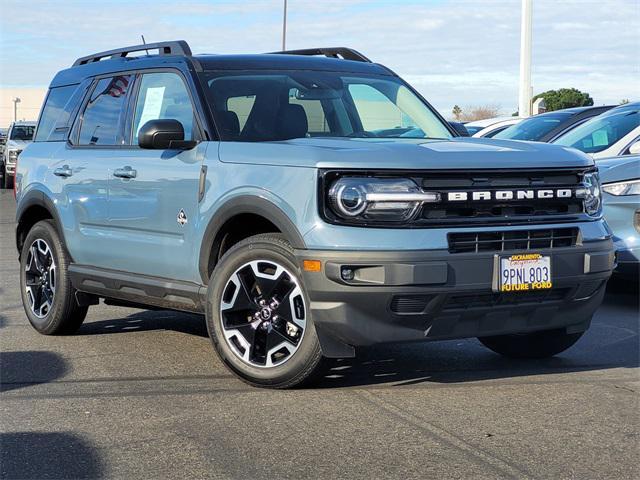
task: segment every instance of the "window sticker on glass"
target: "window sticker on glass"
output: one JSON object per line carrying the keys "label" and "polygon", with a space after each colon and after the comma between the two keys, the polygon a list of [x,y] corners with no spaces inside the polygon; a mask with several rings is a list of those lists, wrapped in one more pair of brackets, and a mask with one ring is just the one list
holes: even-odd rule
{"label": "window sticker on glass", "polygon": [[160,115],[164,97],[165,87],[161,86],[162,87],[151,87],[147,89],[145,97],[143,111],[140,118],[137,131],[138,132],[145,123],[151,120],[160,118]]}
{"label": "window sticker on glass", "polygon": [[592,136],[593,140],[593,146],[595,147],[599,146],[608,145],[609,144],[607,132],[606,130],[598,130],[594,132],[593,132]]}

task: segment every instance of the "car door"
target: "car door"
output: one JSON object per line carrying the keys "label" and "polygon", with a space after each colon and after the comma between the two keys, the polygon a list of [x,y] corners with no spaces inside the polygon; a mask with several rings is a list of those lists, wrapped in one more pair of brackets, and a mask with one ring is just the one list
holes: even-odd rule
{"label": "car door", "polygon": [[96,79],[93,84],[81,107],[69,137],[69,141],[52,167],[51,172],[63,185],[58,208],[66,212],[62,216],[65,220],[65,238],[75,263],[105,268],[110,268],[113,257],[117,254],[118,246],[113,241],[108,223],[107,206],[109,166],[122,152],[124,121],[129,92],[133,83],[134,75],[114,75]]}
{"label": "car door", "polygon": [[185,140],[199,140],[201,136],[192,99],[185,79],[176,71],[155,71],[140,75],[137,82],[137,94],[131,105],[126,132],[128,146],[109,173],[109,225],[111,237],[118,248],[117,255],[113,255],[112,268],[129,272],[177,280],[194,281],[196,245],[193,244],[198,220],[198,203],[199,181],[206,143],[201,143],[189,150],[159,150],[143,149],[138,146],[138,132],[146,122],[156,119],[176,119],[184,126]]}

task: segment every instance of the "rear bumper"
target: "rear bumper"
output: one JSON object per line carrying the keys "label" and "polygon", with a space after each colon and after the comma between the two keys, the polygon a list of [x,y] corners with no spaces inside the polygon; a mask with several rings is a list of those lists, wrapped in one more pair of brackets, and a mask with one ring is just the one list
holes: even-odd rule
{"label": "rear bumper", "polygon": [[[602,240],[579,246],[535,251],[551,256],[553,288],[549,290],[507,294],[494,293],[492,289],[494,274],[494,253],[452,254],[447,251],[339,251],[297,250],[297,256],[301,263],[305,259],[322,260],[322,272],[303,272],[314,322],[324,346],[336,343],[357,346],[391,342],[461,338],[533,331],[566,327],[573,331],[582,331],[588,328],[591,317],[602,301],[605,285],[614,267],[614,253],[612,240]],[[348,268],[355,272],[355,279],[347,282],[340,277],[342,268]]]}

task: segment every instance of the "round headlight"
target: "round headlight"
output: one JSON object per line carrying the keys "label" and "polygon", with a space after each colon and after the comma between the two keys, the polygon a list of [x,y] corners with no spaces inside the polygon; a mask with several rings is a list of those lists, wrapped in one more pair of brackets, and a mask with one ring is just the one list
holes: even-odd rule
{"label": "round headlight", "polygon": [[584,175],[583,188],[578,193],[582,196],[585,212],[590,216],[596,216],[600,214],[601,210],[601,197],[602,199],[601,188],[598,173],[594,172],[592,173],[588,173]]}
{"label": "round headlight", "polygon": [[354,217],[359,215],[367,208],[366,191],[362,185],[357,185],[337,182],[331,190],[329,195],[332,200],[332,202],[339,212],[348,217]]}

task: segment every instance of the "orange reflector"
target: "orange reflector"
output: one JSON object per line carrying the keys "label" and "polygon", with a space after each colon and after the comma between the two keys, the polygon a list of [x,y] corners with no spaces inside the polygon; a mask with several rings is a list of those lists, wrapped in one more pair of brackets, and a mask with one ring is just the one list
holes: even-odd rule
{"label": "orange reflector", "polygon": [[303,269],[306,271],[313,272],[317,272],[321,271],[321,261],[315,260],[304,260],[303,263]]}

